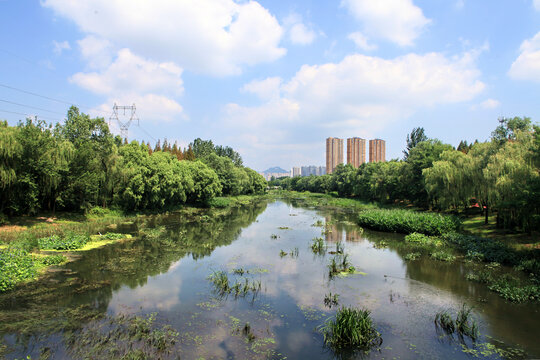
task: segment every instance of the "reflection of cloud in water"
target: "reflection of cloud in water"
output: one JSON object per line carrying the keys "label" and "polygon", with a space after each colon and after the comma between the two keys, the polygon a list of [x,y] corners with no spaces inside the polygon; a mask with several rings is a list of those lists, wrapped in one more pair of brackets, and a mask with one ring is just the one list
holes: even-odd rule
{"label": "reflection of cloud in water", "polygon": [[311,336],[308,333],[304,332],[294,331],[289,334],[287,340],[287,344],[290,349],[294,352],[300,352],[301,349],[305,347],[310,345],[312,342]]}
{"label": "reflection of cloud in water", "polygon": [[159,275],[150,279],[146,285],[134,289],[124,286],[119,289],[114,295],[109,304],[109,310],[114,313],[118,313],[127,308],[135,309],[141,307],[147,310],[170,310],[179,305],[180,301],[179,295],[181,291],[182,283],[182,278],[174,275],[173,269],[175,269],[179,266],[180,260],[170,268],[168,273]]}

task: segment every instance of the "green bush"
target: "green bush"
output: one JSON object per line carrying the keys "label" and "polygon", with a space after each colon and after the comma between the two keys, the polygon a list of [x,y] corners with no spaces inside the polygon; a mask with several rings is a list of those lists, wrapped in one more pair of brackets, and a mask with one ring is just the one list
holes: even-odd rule
{"label": "green bush", "polygon": [[229,205],[230,207],[231,200],[227,198],[223,197],[216,197],[209,201],[208,206],[214,208],[227,208]]}
{"label": "green bush", "polygon": [[0,293],[11,289],[18,283],[36,276],[37,272],[32,256],[22,249],[12,248],[0,250]]}
{"label": "green bush", "polygon": [[101,239],[112,240],[117,240],[125,238],[126,236],[125,234],[117,233],[107,233],[101,237],[103,238]]}
{"label": "green bush", "polygon": [[468,254],[471,257],[481,258],[486,262],[495,262],[507,265],[517,265],[520,257],[514,249],[499,241],[475,236],[462,234],[452,232],[443,235],[442,237],[445,242],[454,245],[464,253]]}
{"label": "green bush", "polygon": [[457,217],[432,213],[425,213],[408,210],[403,210],[397,209],[391,210],[380,209],[376,210],[365,210],[360,213],[357,220],[359,225],[376,230],[390,232],[410,234],[415,232],[421,234],[438,236],[451,231],[457,231],[461,225],[460,221]]}
{"label": "green bush", "polygon": [[450,262],[454,261],[456,257],[450,253],[446,251],[437,251],[432,253],[431,252],[431,257],[436,260]]}
{"label": "green bush", "polygon": [[89,240],[89,236],[82,234],[75,234],[71,233],[62,238],[56,235],[49,237],[38,239],[39,248],[43,250],[72,250],[80,248],[84,246]]}

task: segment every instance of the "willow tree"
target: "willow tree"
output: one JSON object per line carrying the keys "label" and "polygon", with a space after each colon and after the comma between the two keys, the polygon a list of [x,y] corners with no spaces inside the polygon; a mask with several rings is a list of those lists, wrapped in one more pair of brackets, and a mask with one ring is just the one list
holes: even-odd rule
{"label": "willow tree", "polygon": [[537,187],[540,182],[540,177],[538,165],[535,160],[535,150],[537,151],[535,143],[535,134],[530,131],[520,131],[515,132],[513,140],[505,142],[498,152],[491,159],[485,170],[486,174],[495,185],[494,197],[498,205],[498,224],[505,228],[519,228],[523,230],[530,230],[539,224],[540,202],[540,196]]}
{"label": "willow tree", "polygon": [[17,140],[17,128],[9,127],[6,121],[0,121],[0,190],[1,188],[0,197],[0,213],[2,212],[7,204],[10,190],[16,181],[17,177],[16,170],[16,165],[20,158],[22,150],[22,146]]}

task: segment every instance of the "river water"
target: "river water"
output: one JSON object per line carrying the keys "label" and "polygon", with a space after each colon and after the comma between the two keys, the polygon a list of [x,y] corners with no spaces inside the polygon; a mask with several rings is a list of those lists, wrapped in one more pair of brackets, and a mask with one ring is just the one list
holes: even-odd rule
{"label": "river water", "polygon": [[[406,250],[399,246],[404,235],[363,231],[354,224],[352,215],[338,210],[308,208],[285,200],[245,206],[223,216],[213,212],[175,213],[164,216],[142,217],[134,223],[120,224],[115,231],[131,233],[136,239],[83,253],[79,259],[60,268],[27,290],[0,296],[1,335],[8,346],[7,358],[39,357],[45,347],[52,358],[75,358],[72,345],[65,342],[62,321],[66,310],[83,306],[106,315],[130,314],[143,315],[155,313],[157,323],[170,325],[181,335],[170,356],[185,359],[239,359],[270,358],[285,359],[386,358],[412,359],[423,358],[461,359],[474,357],[499,358],[493,346],[505,350],[505,357],[540,357],[540,307],[535,304],[512,304],[491,292],[483,285],[465,280],[465,274],[475,271],[477,266],[460,261],[445,263],[425,257],[415,261],[404,261]],[[325,347],[319,328],[341,305],[369,309],[376,327],[384,339],[381,347],[368,352],[337,352]],[[445,335],[434,324],[435,313],[442,310],[456,311],[464,304],[471,306],[481,334],[477,343]],[[241,296],[219,293],[208,278],[215,271],[227,271],[230,280],[260,282],[260,289]],[[344,244],[345,251],[358,273],[343,277],[329,277],[327,266],[338,241]],[[314,254],[310,248],[311,240],[323,236],[328,247],[324,255]],[[339,295],[339,307],[328,308],[322,300],[329,292]],[[241,330],[246,323],[250,324],[252,338],[248,340]],[[80,326],[97,321],[89,316]],[[233,273],[234,269],[244,269],[243,275]]]}

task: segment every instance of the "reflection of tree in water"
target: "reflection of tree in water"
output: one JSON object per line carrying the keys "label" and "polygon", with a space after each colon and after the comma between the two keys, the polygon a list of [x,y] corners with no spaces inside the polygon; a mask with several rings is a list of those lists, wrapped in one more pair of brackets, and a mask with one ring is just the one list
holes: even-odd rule
{"label": "reflection of tree in water", "polygon": [[267,207],[266,201],[248,206],[234,208],[229,211],[217,210],[206,210],[187,215],[181,212],[173,215],[142,217],[136,227],[140,237],[136,240],[110,245],[84,254],[82,258],[65,266],[60,272],[47,274],[39,281],[26,284],[10,292],[0,295],[0,335],[15,334],[18,345],[25,345],[32,335],[53,334],[78,327],[91,320],[105,314],[114,291],[125,285],[134,288],[146,284],[148,277],[167,272],[173,263],[188,255],[196,260],[210,255],[216,247],[228,245],[238,237],[242,229],[252,223]]}

